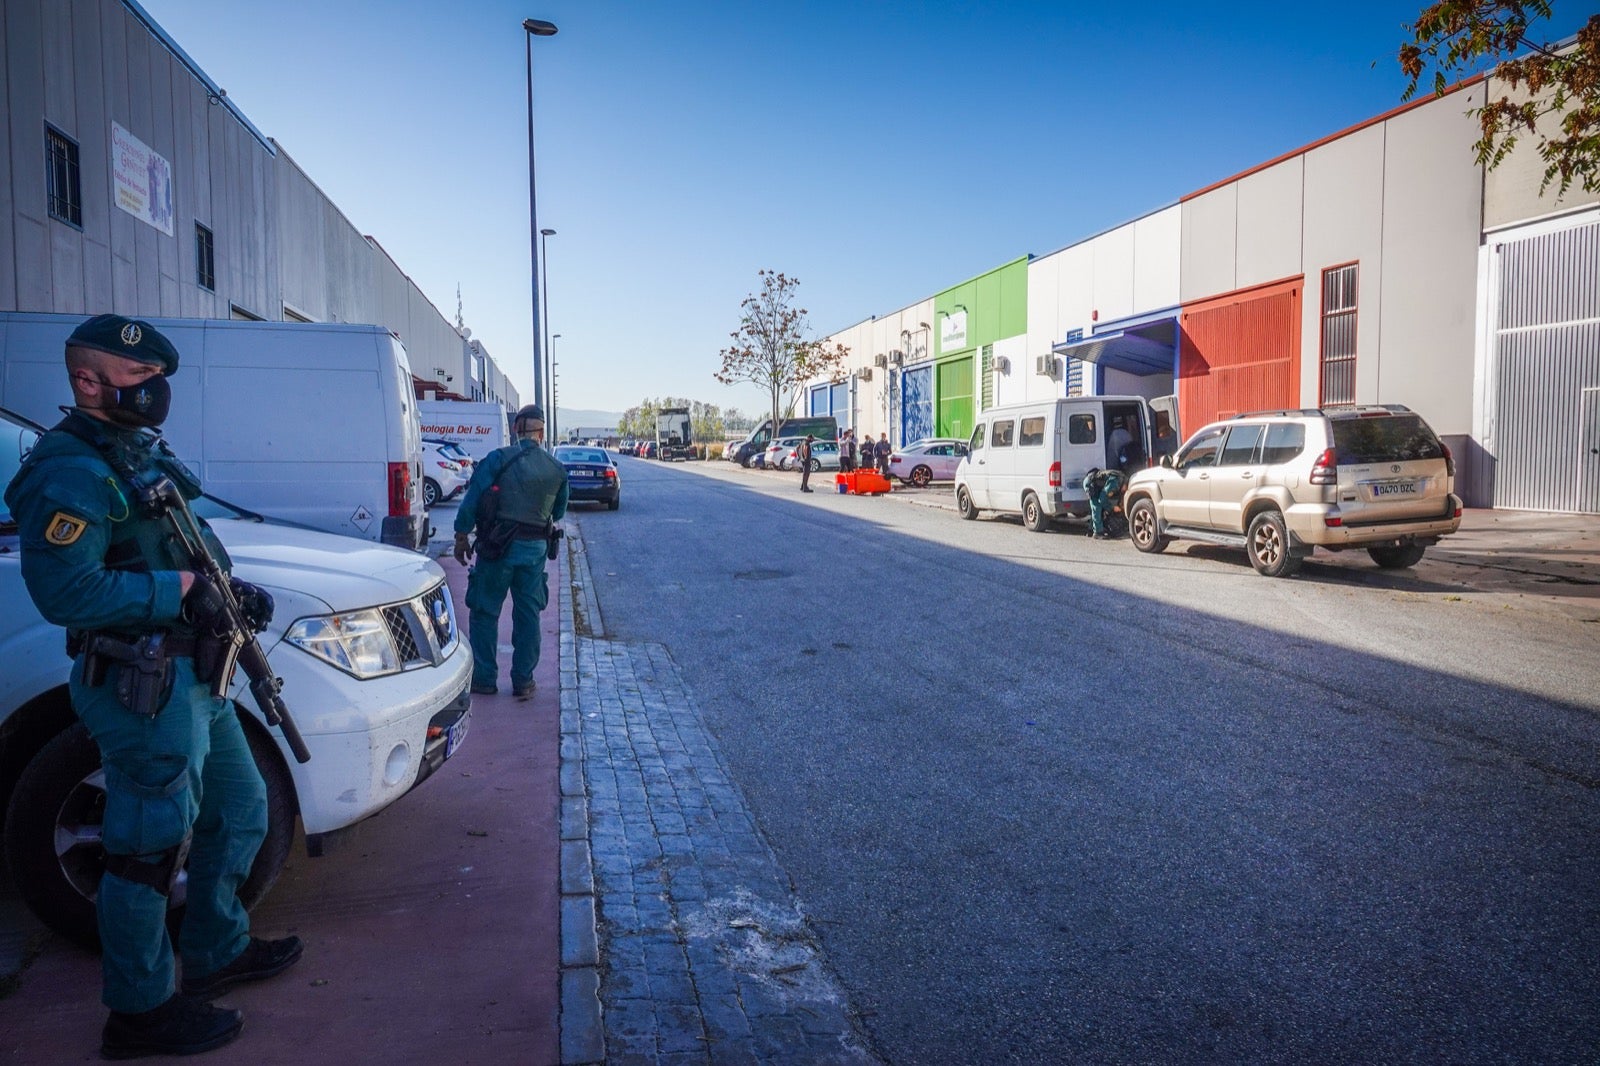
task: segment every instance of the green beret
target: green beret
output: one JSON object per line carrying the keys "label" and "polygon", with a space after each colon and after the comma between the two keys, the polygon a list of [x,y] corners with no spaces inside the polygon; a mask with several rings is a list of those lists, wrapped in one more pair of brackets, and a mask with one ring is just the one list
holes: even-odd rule
{"label": "green beret", "polygon": [[179,353],[167,338],[147,322],[112,314],[101,314],[81,323],[66,341],[68,347],[83,347],[131,359],[145,364],[162,366],[164,375],[172,375],[179,367]]}

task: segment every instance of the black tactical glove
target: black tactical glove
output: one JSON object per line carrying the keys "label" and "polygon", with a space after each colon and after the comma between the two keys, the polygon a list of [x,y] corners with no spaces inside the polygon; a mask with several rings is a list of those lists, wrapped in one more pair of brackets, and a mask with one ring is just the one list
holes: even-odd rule
{"label": "black tactical glove", "polygon": [[226,630],[226,608],[221,598],[209,580],[197,575],[193,585],[182,601],[181,614],[183,619],[203,634]]}
{"label": "black tactical glove", "polygon": [[246,623],[253,631],[258,633],[265,630],[273,617],[275,604],[271,595],[262,587],[230,577],[230,588],[241,609],[241,613]]}
{"label": "black tactical glove", "polygon": [[460,565],[466,566],[474,551],[473,547],[466,533],[456,532],[454,536],[453,549],[453,556]]}

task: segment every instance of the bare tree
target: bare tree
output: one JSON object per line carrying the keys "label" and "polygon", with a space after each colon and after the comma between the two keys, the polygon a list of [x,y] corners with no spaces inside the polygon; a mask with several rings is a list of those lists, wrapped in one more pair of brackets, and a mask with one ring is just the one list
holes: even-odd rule
{"label": "bare tree", "polygon": [[842,344],[807,339],[809,326],[807,310],[793,306],[799,281],[782,273],[763,269],[757,272],[761,282],[760,292],[747,296],[741,304],[740,327],[730,335],[734,343],[720,352],[723,367],[713,376],[725,386],[744,381],[769,390],[771,413],[774,436],[781,422],[783,398],[801,384],[819,376],[842,381],[843,365],[850,351]]}
{"label": "bare tree", "polygon": [[1475,146],[1479,163],[1492,170],[1509,155],[1522,135],[1531,138],[1546,165],[1540,192],[1558,182],[1558,196],[1576,182],[1586,192],[1600,191],[1600,14],[1590,16],[1569,48],[1538,42],[1529,36],[1529,23],[1552,16],[1550,0],[1438,0],[1425,6],[1409,29],[1414,38],[1399,48],[1399,63],[1410,82],[1401,99],[1411,99],[1431,62],[1435,95],[1443,95],[1451,81],[1476,72],[1488,61],[1498,60],[1491,73],[1509,89],[1471,112],[1479,119],[1481,136]]}

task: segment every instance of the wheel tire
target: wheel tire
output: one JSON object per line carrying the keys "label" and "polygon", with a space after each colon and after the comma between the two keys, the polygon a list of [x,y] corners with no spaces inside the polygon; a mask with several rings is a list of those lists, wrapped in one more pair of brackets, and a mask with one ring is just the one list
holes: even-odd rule
{"label": "wheel tire", "polygon": [[924,464],[916,466],[911,473],[911,482],[919,488],[925,488],[933,481],[931,468]]}
{"label": "wheel tire", "polygon": [[1170,538],[1160,534],[1158,517],[1152,501],[1147,498],[1140,498],[1134,502],[1129,513],[1129,524],[1130,536],[1136,549],[1144,553],[1161,553],[1170,543]]}
{"label": "wheel tire", "polygon": [[[100,946],[94,898],[105,863],[100,834],[104,810],[103,778],[99,750],[82,723],[76,723],[49,741],[26,766],[16,785],[4,841],[6,858],[15,885],[32,912],[48,927],[66,939],[95,952]],[[246,727],[247,739],[267,786],[268,830],[249,875],[239,890],[239,899],[249,909],[261,901],[275,882],[287,858],[295,828],[295,809],[282,762],[266,739]],[[174,929],[181,918],[185,881],[182,877],[169,902],[169,927]],[[58,853],[57,839],[71,842]]]}
{"label": "wheel tire", "polygon": [[752,461],[751,457],[747,456],[737,461],[742,469],[748,469],[752,466]]}
{"label": "wheel tire", "polygon": [[1291,551],[1283,516],[1276,509],[1260,512],[1250,523],[1247,534],[1247,554],[1252,565],[1263,577],[1289,577],[1300,568],[1301,558]]}
{"label": "wheel tire", "polygon": [[617,496],[608,502],[607,506],[609,510],[614,511],[618,510],[620,507],[620,496]]}
{"label": "wheel tire", "polygon": [[957,507],[961,518],[965,520],[975,520],[978,516],[978,509],[974,506],[967,488],[963,486],[957,489],[956,494]]}
{"label": "wheel tire", "polygon": [[1050,516],[1045,513],[1037,496],[1030,492],[1025,494],[1022,500],[1022,514],[1024,523],[1027,529],[1033,532],[1041,533],[1049,530],[1052,524]]}
{"label": "wheel tire", "polygon": [[441,491],[440,485],[432,478],[424,477],[423,501],[426,508],[432,508],[439,502]]}
{"label": "wheel tire", "polygon": [[1413,566],[1422,559],[1425,553],[1425,545],[1407,544],[1398,546],[1369,548],[1368,553],[1378,566],[1385,569],[1399,569]]}
{"label": "wheel tire", "polygon": [[815,473],[820,472],[822,465],[820,459],[812,458],[809,464],[811,473]]}

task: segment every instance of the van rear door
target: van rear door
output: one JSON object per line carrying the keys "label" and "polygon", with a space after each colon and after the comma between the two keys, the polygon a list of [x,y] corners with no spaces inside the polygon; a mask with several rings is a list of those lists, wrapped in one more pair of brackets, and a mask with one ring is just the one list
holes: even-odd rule
{"label": "van rear door", "polygon": [[383,543],[422,551],[428,540],[428,525],[422,490],[422,446],[419,415],[411,384],[412,378],[407,352],[397,337],[390,333],[379,334],[381,372],[391,378],[385,385],[386,394],[390,397],[385,445],[386,455],[388,514],[383,518],[381,539]]}

